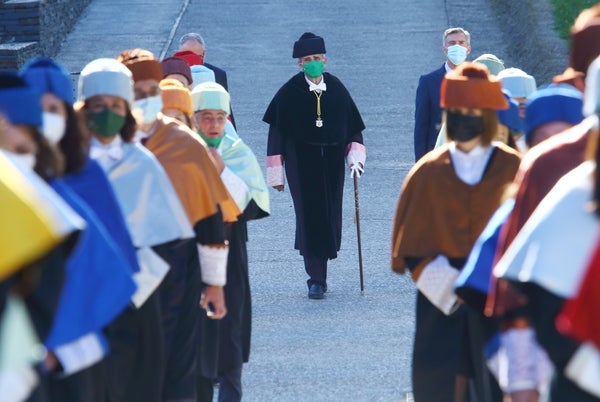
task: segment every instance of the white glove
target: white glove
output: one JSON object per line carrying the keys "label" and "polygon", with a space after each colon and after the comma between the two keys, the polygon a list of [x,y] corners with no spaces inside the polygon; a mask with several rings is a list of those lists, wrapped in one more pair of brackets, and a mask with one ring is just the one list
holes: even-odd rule
{"label": "white glove", "polygon": [[535,331],[531,328],[515,328],[502,333],[501,336],[501,343],[506,352],[507,365],[506,380],[503,389],[506,393],[527,390],[536,390],[543,394],[546,391],[549,384],[552,373],[552,365],[545,351],[537,342],[535,338]]}
{"label": "white glove", "polygon": [[445,256],[440,255],[424,267],[416,283],[417,288],[428,298],[430,302],[445,314],[449,315],[456,311],[459,305],[457,296],[454,292],[454,284],[460,272],[452,267]]}
{"label": "white glove", "polygon": [[350,168],[351,173],[350,174],[353,179],[355,176],[357,177],[361,177],[361,176],[364,172],[364,168],[360,166],[360,164],[356,163],[358,164],[353,164]]}

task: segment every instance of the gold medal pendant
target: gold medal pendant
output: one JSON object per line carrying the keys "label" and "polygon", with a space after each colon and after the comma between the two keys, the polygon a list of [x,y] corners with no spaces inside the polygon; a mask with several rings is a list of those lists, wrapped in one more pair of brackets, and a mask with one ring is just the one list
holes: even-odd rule
{"label": "gold medal pendant", "polygon": [[315,123],[316,127],[320,128],[321,127],[323,126],[323,121],[320,117],[316,119]]}

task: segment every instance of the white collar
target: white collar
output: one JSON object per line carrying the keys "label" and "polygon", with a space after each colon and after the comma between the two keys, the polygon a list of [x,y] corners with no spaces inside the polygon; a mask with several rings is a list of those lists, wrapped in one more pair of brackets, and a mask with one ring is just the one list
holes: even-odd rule
{"label": "white collar", "polygon": [[467,153],[464,152],[459,149],[454,141],[449,143],[449,150],[456,174],[464,182],[469,185],[474,185],[480,182],[483,176],[484,172],[492,153],[494,146],[490,146],[484,147],[479,144]]}
{"label": "white collar", "polygon": [[318,84],[314,84],[313,82],[309,80],[307,76],[306,75],[304,76],[306,81],[309,85],[309,91],[326,91],[327,87],[322,74],[321,79],[321,80]]}
{"label": "white collar", "polygon": [[106,170],[120,160],[123,156],[123,141],[118,133],[109,144],[104,144],[96,138],[92,136],[90,150],[90,157],[98,161]]}
{"label": "white collar", "polygon": [[449,65],[447,61],[446,61],[444,66],[445,66],[446,73],[453,71],[453,70]]}

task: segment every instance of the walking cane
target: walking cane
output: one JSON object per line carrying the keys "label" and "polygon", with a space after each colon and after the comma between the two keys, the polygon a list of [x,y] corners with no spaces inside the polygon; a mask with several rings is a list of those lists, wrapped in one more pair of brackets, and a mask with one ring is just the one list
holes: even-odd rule
{"label": "walking cane", "polygon": [[364,293],[364,280],[363,273],[362,250],[361,244],[360,221],[359,205],[358,184],[358,174],[354,174],[353,177],[354,186],[355,206],[355,220],[357,231],[358,250],[359,264],[360,285],[361,295],[365,294]]}

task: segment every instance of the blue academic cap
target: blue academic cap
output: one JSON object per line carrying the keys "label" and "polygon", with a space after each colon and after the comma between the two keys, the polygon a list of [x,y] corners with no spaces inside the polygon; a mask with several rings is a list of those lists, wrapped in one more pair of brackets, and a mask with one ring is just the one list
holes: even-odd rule
{"label": "blue academic cap", "polygon": [[530,96],[527,102],[525,122],[525,137],[527,142],[529,142],[534,131],[543,124],[551,122],[560,121],[575,125],[583,120],[583,96],[580,91],[568,84],[553,84],[537,91]]}
{"label": "blue academic cap", "polygon": [[73,93],[71,80],[67,71],[59,64],[50,58],[44,57],[34,58],[22,68],[20,72],[21,76],[27,81],[31,88],[42,94],[47,93],[51,93],[69,104],[73,104]]}
{"label": "blue academic cap", "polygon": [[23,124],[38,127],[42,127],[42,111],[39,93],[31,89],[23,79],[18,74],[16,70],[5,70],[0,72],[0,113],[4,115],[9,121],[13,125]]}

